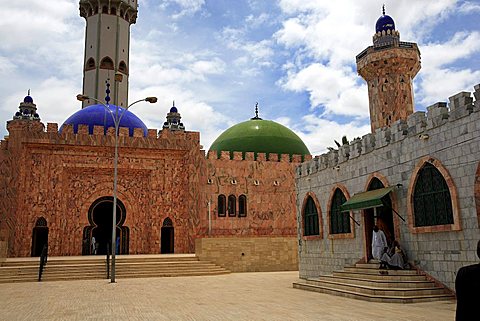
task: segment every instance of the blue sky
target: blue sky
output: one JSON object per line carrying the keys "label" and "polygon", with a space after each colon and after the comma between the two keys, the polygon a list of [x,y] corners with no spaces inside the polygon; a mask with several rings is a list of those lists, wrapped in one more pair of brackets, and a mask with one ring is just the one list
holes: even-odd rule
{"label": "blue sky", "polygon": [[[361,136],[370,132],[368,113],[368,95],[364,81],[357,75],[354,56],[371,44],[375,23],[381,13],[381,5],[385,2],[388,14],[393,17],[403,41],[417,42],[422,54],[422,68],[414,83],[416,110],[421,110],[460,91],[472,91],[474,85],[480,83],[480,1],[430,0],[338,1],[308,0],[164,0],[139,0],[139,18],[131,28],[130,95],[131,100],[154,95],[160,99],[157,104],[136,105],[131,109],[151,128],[160,128],[174,99],[187,129],[201,132],[201,142],[206,149],[223,130],[254,115],[254,105],[258,100],[261,118],[275,120],[294,130],[305,142],[315,156],[346,134],[350,138]],[[74,98],[82,89],[82,79],[85,21],[78,16],[78,0],[24,0],[8,2],[0,13],[0,110],[1,136],[7,135],[5,124],[17,110],[29,87],[43,122],[56,122],[60,124],[81,106]]]}

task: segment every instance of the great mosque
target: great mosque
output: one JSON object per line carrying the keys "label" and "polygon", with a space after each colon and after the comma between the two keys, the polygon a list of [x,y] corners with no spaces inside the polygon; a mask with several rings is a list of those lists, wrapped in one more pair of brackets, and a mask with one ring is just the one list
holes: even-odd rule
{"label": "great mosque", "polygon": [[228,249],[218,255],[237,260],[260,242],[268,243],[262,257],[280,255],[277,268],[299,269],[301,278],[314,277],[357,262],[368,262],[371,256],[371,227],[380,223],[390,240],[397,239],[404,245],[413,264],[444,284],[452,286],[456,268],[477,261],[467,250],[473,249],[479,237],[480,211],[480,85],[475,87],[475,103],[470,93],[463,92],[451,97],[449,106],[441,102],[429,107],[426,112],[414,112],[413,79],[420,69],[420,51],[415,43],[401,41],[393,19],[385,13],[378,19],[372,45],[356,56],[358,74],[367,81],[372,132],[312,159],[309,150],[293,131],[275,122],[262,119],[257,112],[251,119],[229,128],[216,139],[208,152],[201,149],[199,132],[188,131],[188,120],[181,120],[181,106],[172,105],[162,129],[148,129],[140,119],[128,110],[128,90],[130,27],[137,19],[137,0],[80,0],[80,14],[86,21],[86,30],[83,84],[83,106],[61,125],[41,122],[41,112],[30,95],[21,102],[18,111],[7,124],[9,134],[0,144],[0,257],[38,256],[46,243],[51,256],[92,255],[92,238],[98,243],[95,254],[105,254],[111,239],[113,201],[112,196],[115,131],[110,113],[123,113],[118,134],[118,198],[116,224],[119,254],[204,253],[214,249],[238,246],[238,253]]}

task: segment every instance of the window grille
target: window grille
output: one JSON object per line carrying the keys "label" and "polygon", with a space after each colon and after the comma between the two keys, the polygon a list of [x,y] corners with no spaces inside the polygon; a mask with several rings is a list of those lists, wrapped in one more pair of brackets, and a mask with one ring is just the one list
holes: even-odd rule
{"label": "window grille", "polygon": [[453,224],[453,214],[451,196],[446,182],[444,178],[437,168],[430,163],[426,163],[419,171],[417,180],[415,184],[413,197],[414,209],[414,217],[415,227],[439,225]]}
{"label": "window grille", "polygon": [[311,196],[309,196],[306,203],[303,216],[304,218],[304,236],[319,235],[319,229],[318,214],[317,209],[313,200]]}
{"label": "window grille", "polygon": [[330,234],[336,234],[349,233],[351,232],[349,212],[341,212],[341,205],[346,202],[346,198],[342,191],[337,188],[334,193],[331,204],[330,213]]}

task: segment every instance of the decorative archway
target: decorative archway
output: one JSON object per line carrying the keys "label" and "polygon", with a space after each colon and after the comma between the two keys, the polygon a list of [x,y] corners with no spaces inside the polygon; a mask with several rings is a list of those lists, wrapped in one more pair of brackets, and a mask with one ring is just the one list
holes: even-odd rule
{"label": "decorative archway", "polygon": [[33,257],[37,257],[41,255],[44,246],[47,245],[48,247],[48,231],[47,222],[45,218],[40,216],[37,220],[32,232],[32,241],[31,256]]}
{"label": "decorative archway", "polygon": [[175,253],[174,252],[174,229],[172,220],[168,217],[164,219],[163,224],[161,230],[161,254]]}
{"label": "decorative archway", "polygon": [[[113,222],[112,218],[113,210],[113,197],[109,196],[105,196],[97,199],[93,202],[88,211],[88,220],[90,225],[85,227],[83,233],[83,242],[82,255],[103,255],[107,254],[107,247],[111,253],[112,233],[112,226]],[[116,221],[116,241],[114,247],[117,254],[129,254],[129,228],[123,225],[126,218],[126,209],[123,203],[117,198]]]}

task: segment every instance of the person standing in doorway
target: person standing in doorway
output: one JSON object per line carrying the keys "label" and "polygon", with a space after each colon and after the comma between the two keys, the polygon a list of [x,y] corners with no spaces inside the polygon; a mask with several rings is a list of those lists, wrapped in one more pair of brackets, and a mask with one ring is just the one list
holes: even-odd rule
{"label": "person standing in doorway", "polygon": [[388,247],[386,237],[384,233],[381,229],[380,230],[376,224],[373,229],[372,246],[372,255],[374,259],[380,261],[383,254]]}
{"label": "person standing in doorway", "polygon": [[92,250],[91,254],[96,255],[97,251],[97,247],[96,240],[94,236],[92,236],[91,243]]}
{"label": "person standing in doorway", "polygon": [[118,235],[116,238],[116,254],[119,254],[120,242],[120,238]]}
{"label": "person standing in doorway", "polygon": [[[478,320],[479,314],[478,306],[479,302],[480,284],[480,263],[467,266],[461,267],[456,275],[455,286],[457,300],[456,317],[456,321],[471,321]],[[477,255],[480,259],[480,241],[477,242]]]}

